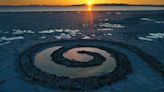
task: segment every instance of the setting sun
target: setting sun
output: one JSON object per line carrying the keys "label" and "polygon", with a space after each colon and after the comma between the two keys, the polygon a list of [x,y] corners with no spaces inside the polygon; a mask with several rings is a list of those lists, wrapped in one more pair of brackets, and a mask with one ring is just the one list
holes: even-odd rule
{"label": "setting sun", "polygon": [[90,6],[94,5],[93,4],[93,2],[92,1],[88,1],[87,5]]}
{"label": "setting sun", "polygon": [[91,11],[92,9],[93,1],[89,0],[87,3],[88,7],[88,11]]}

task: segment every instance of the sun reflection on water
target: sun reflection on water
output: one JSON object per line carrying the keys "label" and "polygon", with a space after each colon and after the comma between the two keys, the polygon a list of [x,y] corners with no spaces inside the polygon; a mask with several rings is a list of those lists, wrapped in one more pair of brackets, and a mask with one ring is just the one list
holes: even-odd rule
{"label": "sun reflection on water", "polygon": [[92,11],[93,1],[89,0],[87,3],[89,16],[89,20],[90,24],[89,22],[90,26],[90,30],[94,33],[93,34],[95,37],[94,24],[93,20],[94,22],[93,17]]}

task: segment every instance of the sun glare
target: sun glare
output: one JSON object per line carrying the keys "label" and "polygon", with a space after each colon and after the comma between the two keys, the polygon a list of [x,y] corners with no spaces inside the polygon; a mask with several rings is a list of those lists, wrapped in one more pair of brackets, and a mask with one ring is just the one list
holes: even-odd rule
{"label": "sun glare", "polygon": [[88,11],[91,11],[92,9],[93,2],[90,0],[87,2],[88,7]]}
{"label": "sun glare", "polygon": [[93,2],[92,1],[88,1],[87,5],[90,6],[94,5],[93,4]]}

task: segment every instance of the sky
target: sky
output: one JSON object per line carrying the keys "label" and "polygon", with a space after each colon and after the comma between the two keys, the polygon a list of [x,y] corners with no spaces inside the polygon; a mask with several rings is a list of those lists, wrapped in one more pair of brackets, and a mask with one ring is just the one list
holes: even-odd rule
{"label": "sky", "polygon": [[88,3],[86,2],[91,1],[96,4],[105,3],[119,3],[134,4],[164,4],[164,0],[0,0],[0,5],[70,5],[81,4]]}

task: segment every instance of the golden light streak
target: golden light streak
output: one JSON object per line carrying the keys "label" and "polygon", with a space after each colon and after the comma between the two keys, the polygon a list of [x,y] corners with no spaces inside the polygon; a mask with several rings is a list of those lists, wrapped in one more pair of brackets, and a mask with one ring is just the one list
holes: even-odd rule
{"label": "golden light streak", "polygon": [[88,6],[88,11],[92,11],[92,6]]}
{"label": "golden light streak", "polygon": [[94,28],[94,22],[92,12],[93,1],[89,0],[87,3],[89,16],[89,23],[90,21],[89,25],[90,23],[89,27],[90,25],[90,30],[93,34],[94,35],[95,35]]}
{"label": "golden light streak", "polygon": [[93,1],[91,1],[91,0],[87,2],[88,10],[88,11],[92,11]]}

